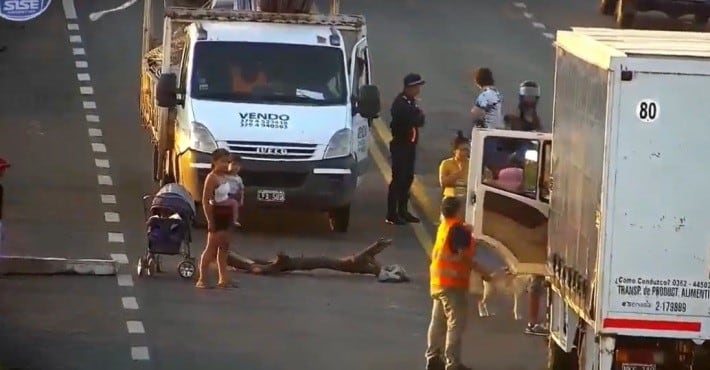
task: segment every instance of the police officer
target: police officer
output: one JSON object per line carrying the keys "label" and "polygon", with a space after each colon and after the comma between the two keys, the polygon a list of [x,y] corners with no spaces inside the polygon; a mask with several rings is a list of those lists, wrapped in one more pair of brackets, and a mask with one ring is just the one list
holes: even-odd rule
{"label": "police officer", "polygon": [[392,179],[389,185],[388,193],[386,222],[390,224],[401,225],[421,222],[418,218],[412,215],[408,210],[409,191],[414,179],[414,174],[416,151],[416,147],[419,137],[419,128],[425,124],[425,116],[421,109],[417,106],[416,99],[420,92],[422,86],[425,82],[419,74],[410,73],[403,78],[403,91],[396,96],[391,107],[391,114],[392,120],[390,126],[392,133],[392,139],[389,143],[391,159]]}

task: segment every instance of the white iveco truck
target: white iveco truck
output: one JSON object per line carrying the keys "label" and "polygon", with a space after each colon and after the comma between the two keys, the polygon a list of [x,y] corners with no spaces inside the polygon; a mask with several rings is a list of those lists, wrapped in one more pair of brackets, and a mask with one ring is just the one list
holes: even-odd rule
{"label": "white iveco truck", "polygon": [[339,1],[331,0],[330,15],[263,12],[251,5],[254,1],[235,1],[233,8],[223,8],[224,1],[213,1],[211,6],[198,9],[170,7],[165,9],[162,44],[150,38],[151,0],[146,0],[144,12],[143,51],[140,103],[142,124],[149,130],[154,147],[154,180],[166,182],[176,181],[184,186],[196,200],[200,200],[203,181],[210,168],[210,153],[220,147],[242,156],[242,175],[246,188],[246,203],[262,207],[283,207],[328,212],[332,230],[343,232],[348,230],[351,202],[360,178],[365,173],[370,137],[369,126],[380,110],[379,92],[370,82],[370,65],[365,20],[362,16],[339,15]]}
{"label": "white iveco truck", "polygon": [[[557,32],[553,135],[477,129],[473,133],[468,219],[475,224],[477,236],[526,256],[526,260],[547,276],[550,283],[549,312],[550,335],[549,366],[554,370],[710,370],[710,262],[710,113],[710,34],[698,33],[579,28]],[[497,176],[507,167],[516,167],[523,177]],[[496,144],[485,147],[485,140],[492,140]],[[505,159],[519,159],[506,164]]]}

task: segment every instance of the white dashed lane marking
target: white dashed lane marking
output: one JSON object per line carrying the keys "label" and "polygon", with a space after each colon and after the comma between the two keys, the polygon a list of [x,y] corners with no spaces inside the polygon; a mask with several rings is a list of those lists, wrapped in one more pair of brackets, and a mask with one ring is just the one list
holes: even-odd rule
{"label": "white dashed lane marking", "polygon": [[95,159],[95,164],[97,168],[110,168],[110,164],[109,160],[103,159]]}
{"label": "white dashed lane marking", "polygon": [[105,153],[107,150],[105,144],[101,143],[91,143],[92,150],[95,152],[100,153]]}
{"label": "white dashed lane marking", "polygon": [[132,275],[126,274],[118,274],[117,277],[117,282],[119,286],[124,286],[124,287],[128,286],[132,286],[134,285],[132,277]]}
{"label": "white dashed lane marking", "polygon": [[124,243],[124,237],[123,233],[109,232],[107,236],[108,240],[108,242],[113,243]]}
{"label": "white dashed lane marking", "polygon": [[117,263],[122,264],[128,264],[129,262],[127,255],[123,253],[114,253],[110,254],[111,259],[115,260]]}
{"label": "white dashed lane marking", "polygon": [[116,223],[120,222],[120,216],[118,213],[114,212],[104,212],[104,216],[105,222],[110,223]]}
{"label": "white dashed lane marking", "polygon": [[[535,17],[533,13],[527,11],[527,5],[523,2],[514,2],[513,5],[515,7],[522,10],[522,14],[525,18],[530,20],[534,20]],[[532,26],[536,29],[542,30],[546,30],[547,28],[545,24],[537,21],[531,21]],[[555,37],[553,33],[547,32],[542,32],[542,36],[553,41]]]}
{"label": "white dashed lane marking", "polygon": [[101,194],[101,202],[104,204],[116,204],[116,199],[114,195],[105,194]]}
{"label": "white dashed lane marking", "polygon": [[122,304],[124,309],[131,310],[138,310],[139,308],[137,301],[135,297],[129,297],[122,297]]}
{"label": "white dashed lane marking", "polygon": [[[75,57],[76,77],[78,81],[80,95],[85,97],[94,95],[94,89],[91,85],[92,79],[88,71],[87,52],[83,45],[84,41],[80,32],[74,0],[62,0],[63,9],[67,23],[67,27],[72,53]],[[92,153],[103,153],[100,158],[93,158],[97,171],[97,181],[100,186],[113,186],[113,180],[108,173],[110,169],[110,162],[108,158],[106,146],[103,142],[103,131],[95,126],[100,123],[96,102],[85,98],[82,102],[82,107],[86,112],[85,116]],[[149,350],[147,346],[130,346],[130,352],[132,360],[146,361],[150,359]],[[130,320],[126,322],[127,332],[132,335],[138,335],[145,334],[145,329],[142,321]],[[118,286],[130,289],[135,285],[131,274],[122,273],[116,276]],[[125,241],[124,234],[120,232],[107,232],[107,245],[122,245]],[[132,296],[125,296],[121,298],[122,306],[125,310],[139,310],[137,299]],[[120,223],[119,213],[107,210],[103,213],[105,221],[115,226]],[[117,204],[115,194],[100,194],[101,203],[105,208]],[[121,265],[129,265],[128,256],[124,253],[110,253],[111,258]]]}
{"label": "white dashed lane marking", "polygon": [[[114,185],[113,184],[112,178],[110,176],[106,175],[98,175],[97,177],[99,185],[110,186]],[[113,202],[115,205],[115,198],[113,198]],[[102,203],[103,201],[103,195],[102,197]]]}
{"label": "white dashed lane marking", "polygon": [[135,321],[131,320],[126,322],[127,329],[128,333],[133,334],[143,334],[145,333],[145,329],[143,323],[140,321]]}
{"label": "white dashed lane marking", "polygon": [[150,358],[148,348],[144,346],[133,346],[135,347],[131,347],[131,356],[133,360],[149,360]]}

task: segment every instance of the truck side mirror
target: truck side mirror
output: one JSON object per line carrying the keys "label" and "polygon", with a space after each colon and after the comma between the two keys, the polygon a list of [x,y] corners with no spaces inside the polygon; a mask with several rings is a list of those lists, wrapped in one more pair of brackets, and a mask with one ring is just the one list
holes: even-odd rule
{"label": "truck side mirror", "polygon": [[156,98],[158,106],[164,108],[173,108],[178,104],[177,89],[177,75],[173,73],[160,74],[160,76],[156,88]]}
{"label": "truck side mirror", "polygon": [[358,111],[362,117],[369,119],[373,119],[378,117],[381,109],[380,94],[377,87],[373,85],[364,85],[359,88],[358,107]]}

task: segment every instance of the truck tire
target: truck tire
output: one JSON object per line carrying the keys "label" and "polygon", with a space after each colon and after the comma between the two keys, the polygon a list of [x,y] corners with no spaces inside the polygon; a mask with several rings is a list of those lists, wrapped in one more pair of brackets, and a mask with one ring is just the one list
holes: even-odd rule
{"label": "truck tire", "polygon": [[567,353],[562,350],[551,338],[548,338],[548,347],[547,370],[567,370],[576,369],[577,365],[574,358],[574,353]]}
{"label": "truck tire", "polygon": [[600,0],[599,9],[600,13],[604,15],[613,15],[615,10],[617,0]]}
{"label": "truck tire", "polygon": [[629,3],[628,0],[617,0],[616,5],[615,16],[616,22],[618,27],[622,29],[628,29],[633,27],[634,20],[635,16],[635,11]]}
{"label": "truck tire", "polygon": [[332,231],[340,233],[344,233],[348,231],[350,218],[351,208],[350,204],[344,206],[333,209],[328,212],[330,227]]}

